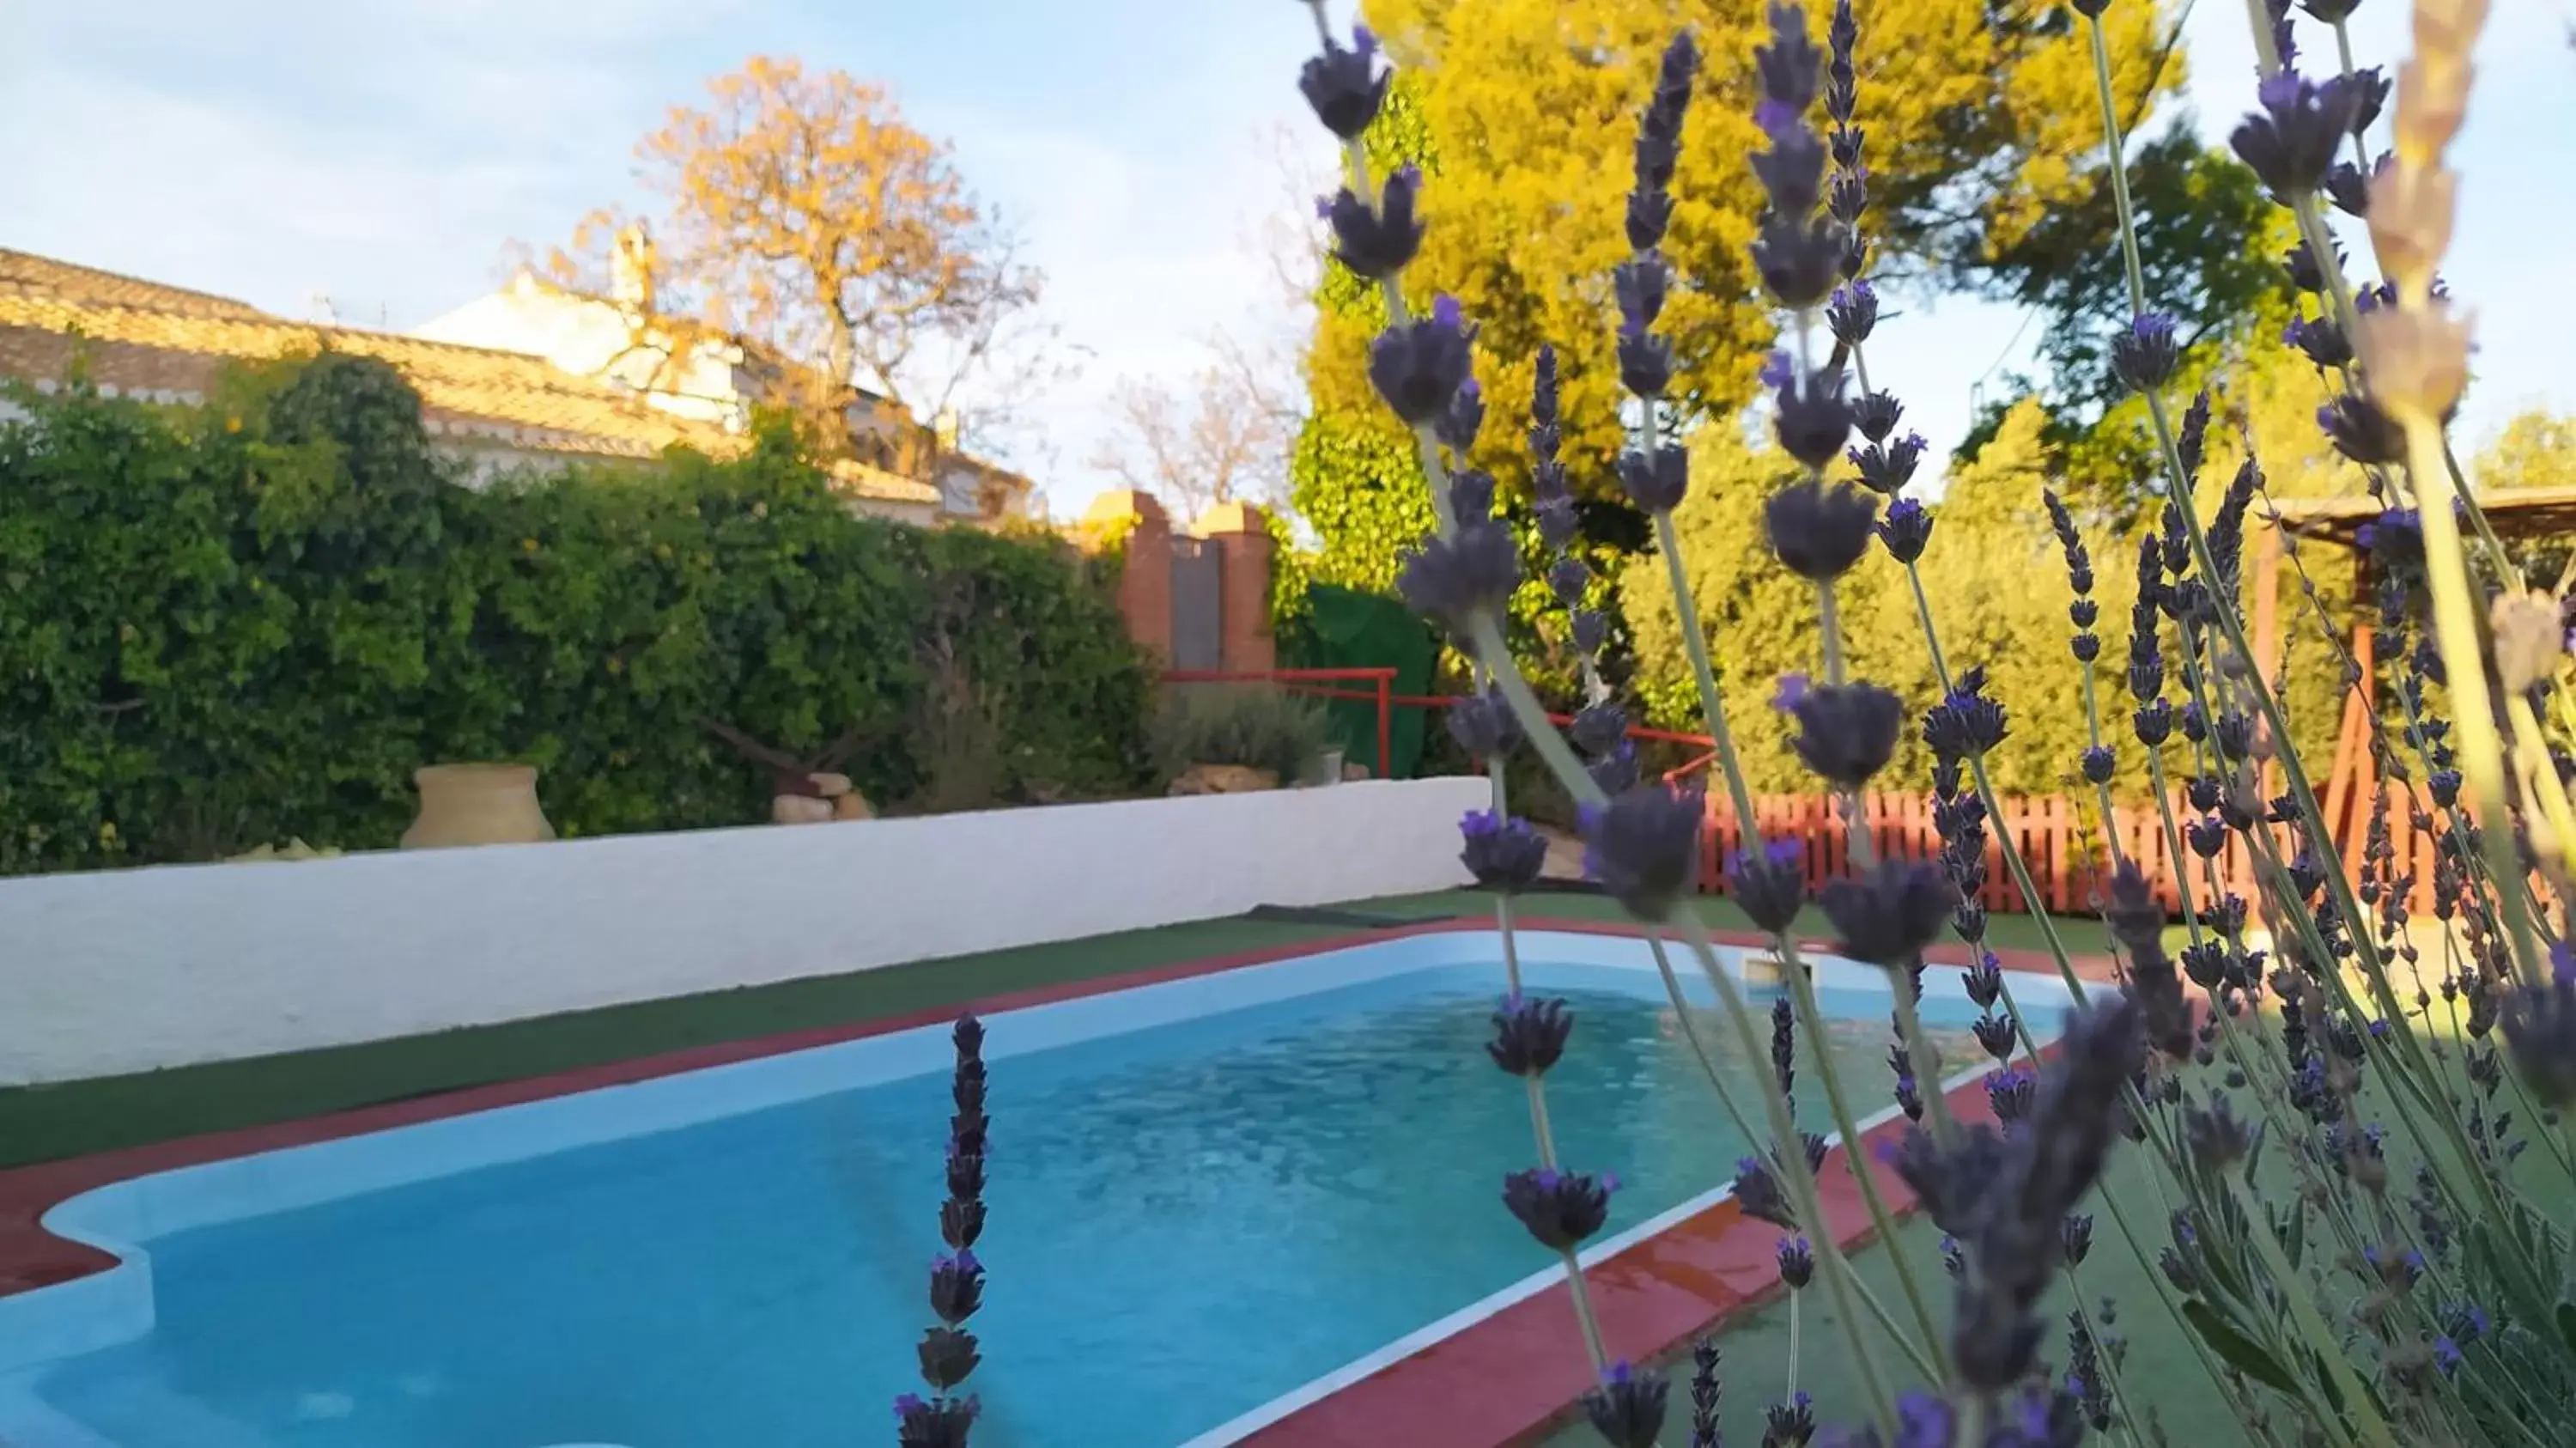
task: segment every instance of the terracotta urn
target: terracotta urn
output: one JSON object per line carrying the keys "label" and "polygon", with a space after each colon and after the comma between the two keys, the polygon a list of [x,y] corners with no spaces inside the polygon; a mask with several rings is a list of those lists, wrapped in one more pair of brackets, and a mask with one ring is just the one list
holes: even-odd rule
{"label": "terracotta urn", "polygon": [[423,767],[414,773],[421,802],[417,818],[400,839],[403,849],[551,841],[558,836],[543,814],[536,791],[537,770],[534,766],[506,764],[449,764]]}

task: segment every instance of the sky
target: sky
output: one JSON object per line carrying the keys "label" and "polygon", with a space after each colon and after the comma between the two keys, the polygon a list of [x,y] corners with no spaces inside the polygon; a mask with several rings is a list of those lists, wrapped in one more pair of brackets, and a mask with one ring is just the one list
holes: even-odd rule
{"label": "sky", "polygon": [[[1256,345],[1296,326],[1274,259],[1280,227],[1301,225],[1299,193],[1332,165],[1331,144],[1304,113],[1293,78],[1315,41],[1305,5],[1289,0],[956,0],[945,6],[874,0],[387,0],[125,0],[88,4],[0,0],[0,130],[23,139],[0,156],[0,244],[239,298],[285,316],[320,319],[320,298],[343,323],[409,329],[505,280],[511,244],[556,245],[595,206],[639,202],[630,151],[672,104],[696,101],[706,78],[765,52],[887,83],[916,127],[953,145],[960,172],[1016,226],[1048,280],[1046,308],[1077,365],[1033,409],[1033,436],[1012,451],[1060,517],[1075,516],[1110,479],[1092,465],[1119,378],[1188,378],[1219,329]],[[2576,51],[2568,43],[2571,0],[2493,0],[2470,122],[2454,155],[2466,175],[2451,283],[2478,315],[2481,376],[2460,424],[2473,443],[2524,406],[2576,407],[2563,315],[2531,301],[2556,292],[2557,246],[2576,233],[2576,189],[2562,185],[2563,158],[2576,139]],[[1992,390],[2027,356],[2035,327],[2011,308],[1956,298],[1910,303],[1872,339],[1873,376],[1899,392],[1937,452],[1966,429],[1979,383]],[[2245,109],[2253,54],[2241,0],[2197,0],[2185,26],[2193,79],[2185,102],[2213,140]],[[2392,0],[2367,0],[2353,24],[2362,59],[2393,58],[2404,45],[2404,13]]]}

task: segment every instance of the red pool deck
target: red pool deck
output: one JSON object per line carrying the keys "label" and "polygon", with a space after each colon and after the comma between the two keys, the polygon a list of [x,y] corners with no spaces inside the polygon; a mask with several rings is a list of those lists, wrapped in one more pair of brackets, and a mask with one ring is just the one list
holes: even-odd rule
{"label": "red pool deck", "polygon": [[[112,1256],[46,1231],[41,1217],[59,1203],[111,1183],[193,1165],[340,1138],[928,1025],[969,1012],[987,1014],[1428,933],[1492,930],[1490,922],[1462,918],[1370,931],[1005,994],[957,1005],[659,1055],[242,1130],[197,1136],[0,1172],[0,1297],[45,1287],[110,1269]],[[1497,1448],[1534,1441],[1563,1421],[1589,1380],[1566,1286],[1559,1282],[1278,1420],[1242,1440],[1259,1448]],[[1587,1269],[1585,1276],[1611,1353],[1637,1362],[1657,1358],[1758,1308],[1780,1290],[1773,1254],[1781,1233],[1723,1201]],[[1868,1242],[1872,1225],[1839,1146],[1819,1176],[1828,1218],[1846,1249]],[[1906,1125],[1900,1117],[1864,1134],[1864,1161],[1894,1213],[1911,1213],[1912,1197],[1875,1154]],[[1516,922],[1521,929],[1638,936],[1635,927],[1533,915]],[[1950,1106],[1964,1121],[1991,1119],[1983,1091],[1971,1085],[1950,1093]],[[2055,973],[2054,960],[2035,951],[1996,951],[2006,969]],[[1747,932],[1716,931],[1719,944],[1759,948],[1769,938]],[[1965,965],[1963,948],[1931,951],[1934,965]],[[2087,977],[2107,978],[2108,962],[2086,961]],[[1826,941],[1800,945],[1826,954]]]}

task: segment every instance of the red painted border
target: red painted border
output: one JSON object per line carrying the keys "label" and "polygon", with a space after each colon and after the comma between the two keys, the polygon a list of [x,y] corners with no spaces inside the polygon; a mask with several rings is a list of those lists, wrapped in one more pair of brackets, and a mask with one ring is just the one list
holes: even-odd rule
{"label": "red painted border", "polygon": [[[1485,920],[1457,917],[1229,954],[872,1019],[666,1053],[274,1124],[190,1137],[0,1172],[0,1298],[72,1280],[112,1268],[113,1256],[46,1231],[41,1217],[65,1200],[117,1182],[198,1164],[331,1140],[945,1022],[965,1012],[994,1013],[1421,935],[1491,930]],[[1489,1448],[1532,1441],[1557,1424],[1589,1382],[1566,1288],[1560,1283],[1294,1413],[1244,1440],[1263,1448],[1371,1448],[1391,1441],[1417,1448]],[[1761,1304],[1777,1292],[1776,1227],[1746,1218],[1727,1200],[1587,1270],[1586,1277],[1612,1353],[1635,1361],[1655,1358]],[[1829,1221],[1846,1247],[1867,1241],[1871,1228],[1852,1174],[1828,1170],[1821,1178]],[[1875,1157],[1876,1147],[1902,1133],[1902,1118],[1864,1134],[1868,1164],[1893,1210],[1911,1211],[1911,1195]],[[1629,923],[1558,919],[1535,913],[1516,923],[1525,930],[1629,936],[1644,933]],[[1983,1091],[1971,1085],[1950,1094],[1951,1108],[1967,1121],[1989,1118]],[[1996,951],[2009,970],[2054,971],[2054,960],[2036,951]],[[1769,938],[1752,932],[1714,931],[1711,937],[1730,946],[1762,946]],[[1932,951],[1935,964],[1966,964],[1964,947]],[[1801,948],[1826,953],[1826,941],[1800,941]]]}

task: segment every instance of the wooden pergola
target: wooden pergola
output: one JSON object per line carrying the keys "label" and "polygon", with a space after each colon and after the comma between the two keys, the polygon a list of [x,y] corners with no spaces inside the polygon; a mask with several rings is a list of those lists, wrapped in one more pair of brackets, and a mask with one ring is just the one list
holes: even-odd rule
{"label": "wooden pergola", "polygon": [[[2320,801],[2329,831],[2349,862],[2358,863],[2378,782],[2370,733],[2377,706],[2375,682],[2375,607],[2370,604],[2370,551],[2361,546],[2359,531],[2379,517],[2384,505],[2367,495],[2278,500],[2258,533],[2253,571],[2253,647],[2266,677],[2277,677],[2283,649],[2280,590],[2285,534],[2355,554],[2357,599],[2347,645],[2361,673],[2356,687],[2345,690],[2335,752]],[[2576,487],[2499,489],[2480,496],[2480,507],[2498,538],[2508,541],[2576,535]],[[2426,853],[2418,879],[2419,892],[2430,882],[2429,840],[2421,842]],[[2392,814],[2391,829],[2412,834],[2398,810]],[[2415,858],[2408,842],[2395,842],[2401,861]]]}

